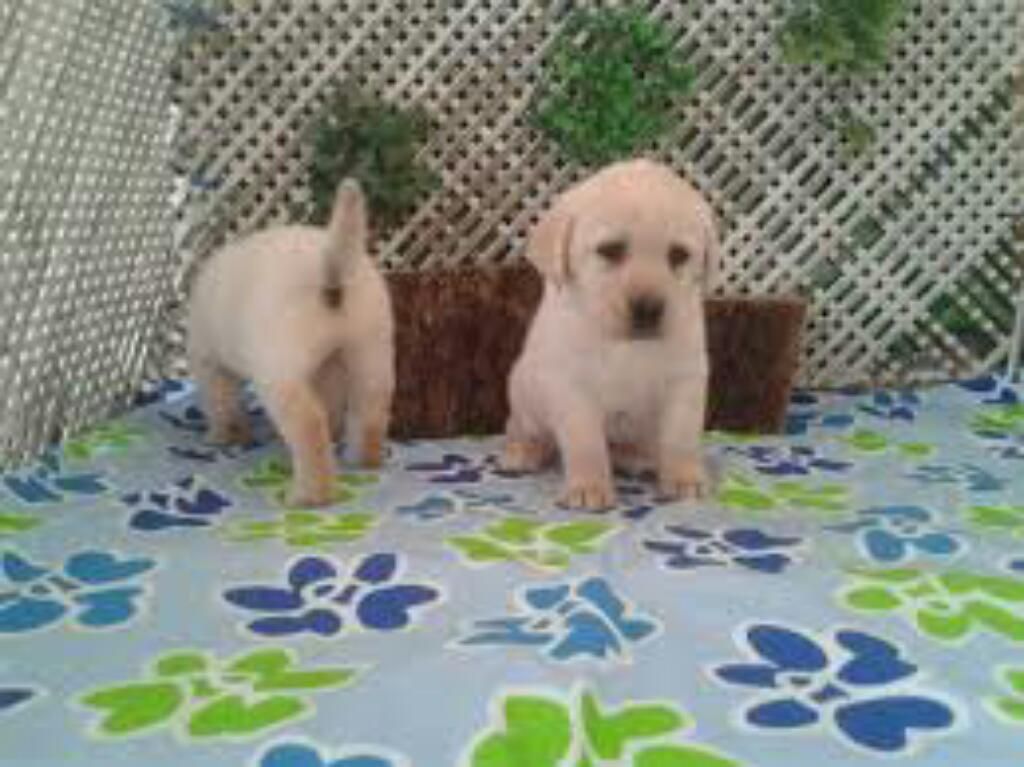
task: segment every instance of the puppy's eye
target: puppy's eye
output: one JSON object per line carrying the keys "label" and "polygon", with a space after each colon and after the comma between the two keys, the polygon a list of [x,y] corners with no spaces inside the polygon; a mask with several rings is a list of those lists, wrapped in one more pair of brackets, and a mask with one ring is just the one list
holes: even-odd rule
{"label": "puppy's eye", "polygon": [[683,246],[679,245],[674,245],[669,249],[668,256],[669,264],[673,270],[678,270],[687,264],[690,260],[691,256],[689,250]]}
{"label": "puppy's eye", "polygon": [[602,243],[597,246],[597,252],[609,265],[619,265],[625,260],[628,254],[627,243],[624,241],[616,240]]}

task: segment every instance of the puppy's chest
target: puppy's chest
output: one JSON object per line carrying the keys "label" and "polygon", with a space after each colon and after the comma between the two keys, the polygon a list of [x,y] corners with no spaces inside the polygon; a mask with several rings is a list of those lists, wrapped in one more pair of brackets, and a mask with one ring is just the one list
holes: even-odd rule
{"label": "puppy's chest", "polygon": [[634,350],[627,347],[622,350],[612,350],[593,361],[586,373],[587,384],[604,412],[610,429],[629,432],[644,428],[657,416],[674,371],[662,352],[643,349]]}

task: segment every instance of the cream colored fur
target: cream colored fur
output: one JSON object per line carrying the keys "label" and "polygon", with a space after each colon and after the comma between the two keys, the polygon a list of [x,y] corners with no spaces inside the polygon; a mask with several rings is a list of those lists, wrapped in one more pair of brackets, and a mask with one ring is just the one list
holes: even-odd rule
{"label": "cream colored fur", "polygon": [[[536,471],[558,451],[567,477],[561,501],[569,506],[600,510],[615,505],[612,462],[628,470],[656,469],[661,493],[667,497],[700,496],[708,486],[700,443],[705,414],[708,371],[702,296],[716,277],[720,248],[711,209],[696,190],[666,167],[645,159],[611,165],[561,195],[535,227],[527,244],[527,256],[545,277],[544,297],[509,381],[510,412],[503,465],[513,471]],[[637,301],[662,302],[664,311],[657,336],[637,339]],[[615,251],[608,243],[623,243],[625,255],[616,265],[598,251]]]}
{"label": "cream colored fur", "polygon": [[200,272],[192,294],[188,322],[189,359],[211,426],[211,438],[217,442],[243,442],[249,439],[248,425],[239,401],[240,385],[247,379],[251,381],[291,452],[295,478],[290,500],[295,505],[314,506],[330,503],[334,473],[332,440],[344,436],[351,459],[364,466],[380,465],[394,387],[393,322],[387,286],[366,252],[367,227],[364,197],[357,183],[346,180],[339,189],[328,228],[292,226],[269,229],[234,242],[213,255]]}

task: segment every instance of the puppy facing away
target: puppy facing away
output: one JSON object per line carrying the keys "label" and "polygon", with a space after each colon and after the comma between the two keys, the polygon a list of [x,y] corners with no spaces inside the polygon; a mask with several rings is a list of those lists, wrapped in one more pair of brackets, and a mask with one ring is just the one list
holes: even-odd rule
{"label": "puppy facing away", "polygon": [[510,410],[503,461],[504,469],[520,472],[539,470],[558,450],[566,477],[562,505],[598,510],[615,505],[612,465],[630,471],[657,470],[660,492],[665,498],[698,497],[707,490],[707,476],[701,452],[709,365],[706,350],[703,296],[716,277],[719,263],[719,243],[711,208],[695,189],[667,167],[645,159],[612,164],[562,194],[536,225],[527,242],[527,257],[545,277],[544,295],[509,381]]}
{"label": "puppy facing away", "polygon": [[239,397],[242,381],[249,379],[291,452],[295,478],[288,502],[300,506],[316,506],[330,503],[334,476],[332,441],[343,436],[351,459],[368,468],[381,464],[394,386],[393,320],[387,285],[367,254],[368,227],[365,200],[357,181],[345,180],[339,187],[329,224],[325,229],[303,226],[278,227],[254,234],[220,249],[201,269],[192,293],[188,319],[188,356],[215,443],[248,442],[249,430]]}

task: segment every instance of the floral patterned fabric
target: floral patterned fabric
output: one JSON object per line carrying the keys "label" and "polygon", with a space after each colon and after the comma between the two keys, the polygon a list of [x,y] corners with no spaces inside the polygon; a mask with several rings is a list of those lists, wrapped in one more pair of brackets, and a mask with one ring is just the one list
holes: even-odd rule
{"label": "floral patterned fabric", "polygon": [[644,477],[619,478],[620,508],[602,515],[567,512],[554,506],[558,476],[510,477],[496,466],[496,439],[393,444],[384,471],[338,473],[334,506],[316,510],[287,507],[290,472],[283,449],[256,406],[257,444],[223,451],[204,442],[205,424],[188,383],[170,382],[144,395],[134,413],[56,448],[34,464],[0,477],[0,767],[86,767],[690,767],[901,764],[984,767],[1024,765],[1024,392],[991,378],[919,391],[797,394],[785,437],[709,434],[705,443],[716,477],[715,497],[699,504],[663,504]]}

